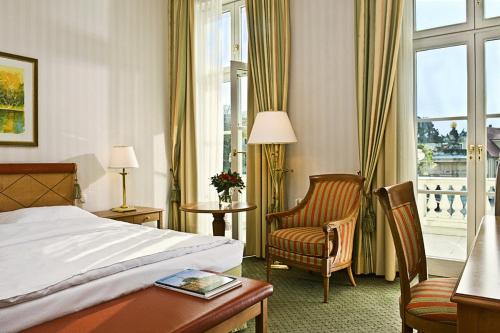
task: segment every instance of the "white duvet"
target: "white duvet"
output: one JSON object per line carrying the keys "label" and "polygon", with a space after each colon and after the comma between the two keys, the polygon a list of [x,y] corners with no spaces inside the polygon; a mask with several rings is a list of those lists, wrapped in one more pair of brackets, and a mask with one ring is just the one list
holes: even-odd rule
{"label": "white duvet", "polygon": [[81,284],[133,268],[213,248],[233,241],[223,237],[204,236],[144,227],[117,221],[99,218],[78,208],[77,207],[48,207],[15,211],[0,214],[0,308],[32,300]]}

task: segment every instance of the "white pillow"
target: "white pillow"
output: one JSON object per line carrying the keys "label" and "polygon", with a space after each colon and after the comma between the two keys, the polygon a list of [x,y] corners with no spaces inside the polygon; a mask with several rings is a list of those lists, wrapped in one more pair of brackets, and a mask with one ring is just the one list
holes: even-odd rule
{"label": "white pillow", "polygon": [[25,208],[7,212],[0,213],[0,224],[5,223],[15,223],[36,222],[52,220],[70,219],[74,218],[89,217],[95,217],[95,215],[76,206],[49,206],[45,207],[39,207]]}

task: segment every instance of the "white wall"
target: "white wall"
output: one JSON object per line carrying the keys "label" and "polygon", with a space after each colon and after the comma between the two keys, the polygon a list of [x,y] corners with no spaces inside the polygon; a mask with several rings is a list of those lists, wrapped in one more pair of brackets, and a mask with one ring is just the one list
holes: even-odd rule
{"label": "white wall", "polygon": [[299,142],[287,146],[287,167],[295,171],[287,175],[287,196],[289,207],[293,206],[295,198],[303,198],[308,188],[308,175],[325,173],[355,173],[359,169],[357,145],[357,122],[355,106],[355,79],[354,0],[292,0],[291,5],[291,57],[289,99],[289,114]]}
{"label": "white wall", "polygon": [[107,168],[111,146],[119,144],[134,145],[141,168],[131,171],[128,180],[128,193],[129,203],[165,207],[168,175],[165,154],[165,131],[167,119],[167,29],[168,23],[167,0],[1,0],[0,41],[0,51],[37,58],[39,66],[39,146],[35,148],[10,147],[0,146],[0,162],[48,162],[75,161],[79,163],[79,177],[87,200],[84,207],[90,210],[105,209],[118,205],[121,200],[121,180],[119,175]]}

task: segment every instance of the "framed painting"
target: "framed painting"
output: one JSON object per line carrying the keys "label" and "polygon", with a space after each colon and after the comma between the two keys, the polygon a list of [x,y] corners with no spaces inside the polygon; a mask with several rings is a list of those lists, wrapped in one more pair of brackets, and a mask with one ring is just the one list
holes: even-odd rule
{"label": "framed painting", "polygon": [[37,78],[37,59],[0,52],[0,145],[23,146],[38,146]]}

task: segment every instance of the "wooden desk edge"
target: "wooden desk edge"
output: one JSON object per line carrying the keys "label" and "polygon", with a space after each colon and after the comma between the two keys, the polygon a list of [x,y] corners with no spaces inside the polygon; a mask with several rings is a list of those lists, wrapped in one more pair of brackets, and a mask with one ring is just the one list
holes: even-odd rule
{"label": "wooden desk edge", "polygon": [[496,300],[483,297],[468,295],[453,293],[450,300],[455,303],[460,304],[478,307],[496,311],[500,311],[500,303]]}
{"label": "wooden desk edge", "polygon": [[472,250],[466,260],[463,267],[451,296],[450,300],[455,303],[470,306],[478,307],[496,311],[500,311],[500,300],[484,297],[471,295],[467,294],[457,293],[457,290],[460,284],[467,265],[472,254],[475,248],[478,237],[482,229],[487,216],[484,216],[481,220],[480,224],[478,229],[479,231],[474,238],[472,246]]}

